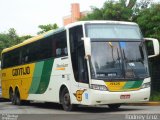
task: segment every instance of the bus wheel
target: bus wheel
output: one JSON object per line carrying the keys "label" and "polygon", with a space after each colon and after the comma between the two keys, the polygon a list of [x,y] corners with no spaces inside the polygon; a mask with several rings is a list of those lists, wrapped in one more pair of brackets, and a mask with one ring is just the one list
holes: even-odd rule
{"label": "bus wheel", "polygon": [[13,90],[10,90],[9,93],[9,98],[13,105],[15,105],[15,100],[14,97],[15,99],[14,95]]}
{"label": "bus wheel", "polygon": [[109,104],[108,107],[112,110],[116,110],[122,105],[120,104]]}
{"label": "bus wheel", "polygon": [[18,90],[16,90],[15,93],[15,104],[17,105],[21,105],[20,95]]}
{"label": "bus wheel", "polygon": [[62,91],[61,96],[61,100],[62,106],[65,111],[72,111],[73,109],[73,105],[71,103],[70,96],[68,91],[67,88],[64,88]]}

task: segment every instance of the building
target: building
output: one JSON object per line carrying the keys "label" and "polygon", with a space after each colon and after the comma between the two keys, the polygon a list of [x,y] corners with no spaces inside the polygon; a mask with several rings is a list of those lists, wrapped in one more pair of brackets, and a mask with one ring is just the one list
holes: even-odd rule
{"label": "building", "polygon": [[63,17],[63,24],[64,26],[70,23],[76,22],[77,21],[84,16],[88,14],[86,13],[90,13],[88,11],[80,12],[80,5],[78,3],[75,3],[71,4],[71,15],[70,15]]}

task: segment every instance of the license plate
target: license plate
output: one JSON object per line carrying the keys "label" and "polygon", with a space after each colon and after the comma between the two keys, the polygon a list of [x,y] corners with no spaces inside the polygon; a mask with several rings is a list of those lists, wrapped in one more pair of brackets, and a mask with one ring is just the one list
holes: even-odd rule
{"label": "license plate", "polygon": [[120,99],[130,99],[130,95],[122,95],[121,94]]}

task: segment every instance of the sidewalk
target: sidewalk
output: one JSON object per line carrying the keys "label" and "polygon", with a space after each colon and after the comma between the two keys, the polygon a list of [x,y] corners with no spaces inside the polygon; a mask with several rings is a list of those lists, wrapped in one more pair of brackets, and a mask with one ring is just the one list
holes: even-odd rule
{"label": "sidewalk", "polygon": [[137,106],[160,106],[160,101],[150,101],[148,102],[133,103],[128,103],[124,105],[129,105],[134,106],[132,105]]}

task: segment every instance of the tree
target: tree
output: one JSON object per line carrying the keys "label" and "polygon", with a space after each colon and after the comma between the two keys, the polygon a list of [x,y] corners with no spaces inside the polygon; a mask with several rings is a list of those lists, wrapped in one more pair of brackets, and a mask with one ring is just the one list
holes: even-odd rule
{"label": "tree", "polygon": [[55,22],[55,24],[50,24],[44,25],[40,25],[37,27],[41,29],[41,31],[40,31],[36,34],[41,34],[50,30],[53,30],[58,28],[58,26]]}
{"label": "tree", "polygon": [[130,0],[128,4],[127,3],[126,4],[127,0],[119,0],[118,2],[112,1],[114,0],[109,0],[104,3],[103,7],[99,9],[100,8],[92,7],[92,13],[90,13],[86,16],[81,20],[120,20],[131,21],[131,20],[133,13],[133,8],[136,3],[137,0]]}
{"label": "tree", "polygon": [[[7,48],[20,43],[27,39],[33,37],[29,35],[28,35],[20,37],[18,36],[15,29],[14,28],[10,28],[7,33],[0,33],[0,53],[1,53],[3,49]],[[1,60],[1,55],[0,58]]]}
{"label": "tree", "polygon": [[29,35],[25,35],[20,37],[19,38],[22,43],[23,41],[33,37],[34,36]]}
{"label": "tree", "polygon": [[8,31],[7,35],[11,38],[11,41],[7,41],[12,45],[14,45],[19,43],[19,41],[20,43],[19,38],[17,34],[15,29],[14,28],[10,28]]}
{"label": "tree", "polygon": [[136,21],[135,20],[140,12],[141,11],[148,8],[151,4],[153,0],[141,0],[137,2],[136,3],[134,8],[133,6],[133,12],[132,21]]}
{"label": "tree", "polygon": [[140,9],[144,9],[148,8],[151,3],[153,0],[140,0],[137,4],[137,5],[139,8]]}
{"label": "tree", "polygon": [[[3,49],[8,47],[11,46],[11,42],[10,41],[14,40],[12,39],[11,38],[8,34],[2,33],[0,35],[0,53],[1,53]],[[1,59],[1,55],[0,57]]]}
{"label": "tree", "polygon": [[85,16],[79,20],[99,20],[103,19],[103,13],[101,9],[94,7],[90,8],[92,9],[92,13],[87,14],[87,16]]}
{"label": "tree", "polygon": [[119,2],[117,2],[115,3],[111,1],[112,2],[105,2],[102,10],[104,14],[103,13],[103,17],[106,21],[107,19],[112,20],[117,20],[130,21],[130,19],[132,15],[132,12],[133,14],[132,8],[126,6],[126,4],[124,2],[126,1],[122,0]]}
{"label": "tree", "polygon": [[160,11],[160,4],[152,4],[151,7],[141,10],[135,20],[135,22],[137,22],[139,24],[144,36],[147,37],[151,37],[156,38],[160,40],[160,21],[159,23],[160,19],[160,12],[156,12],[159,11]]}

